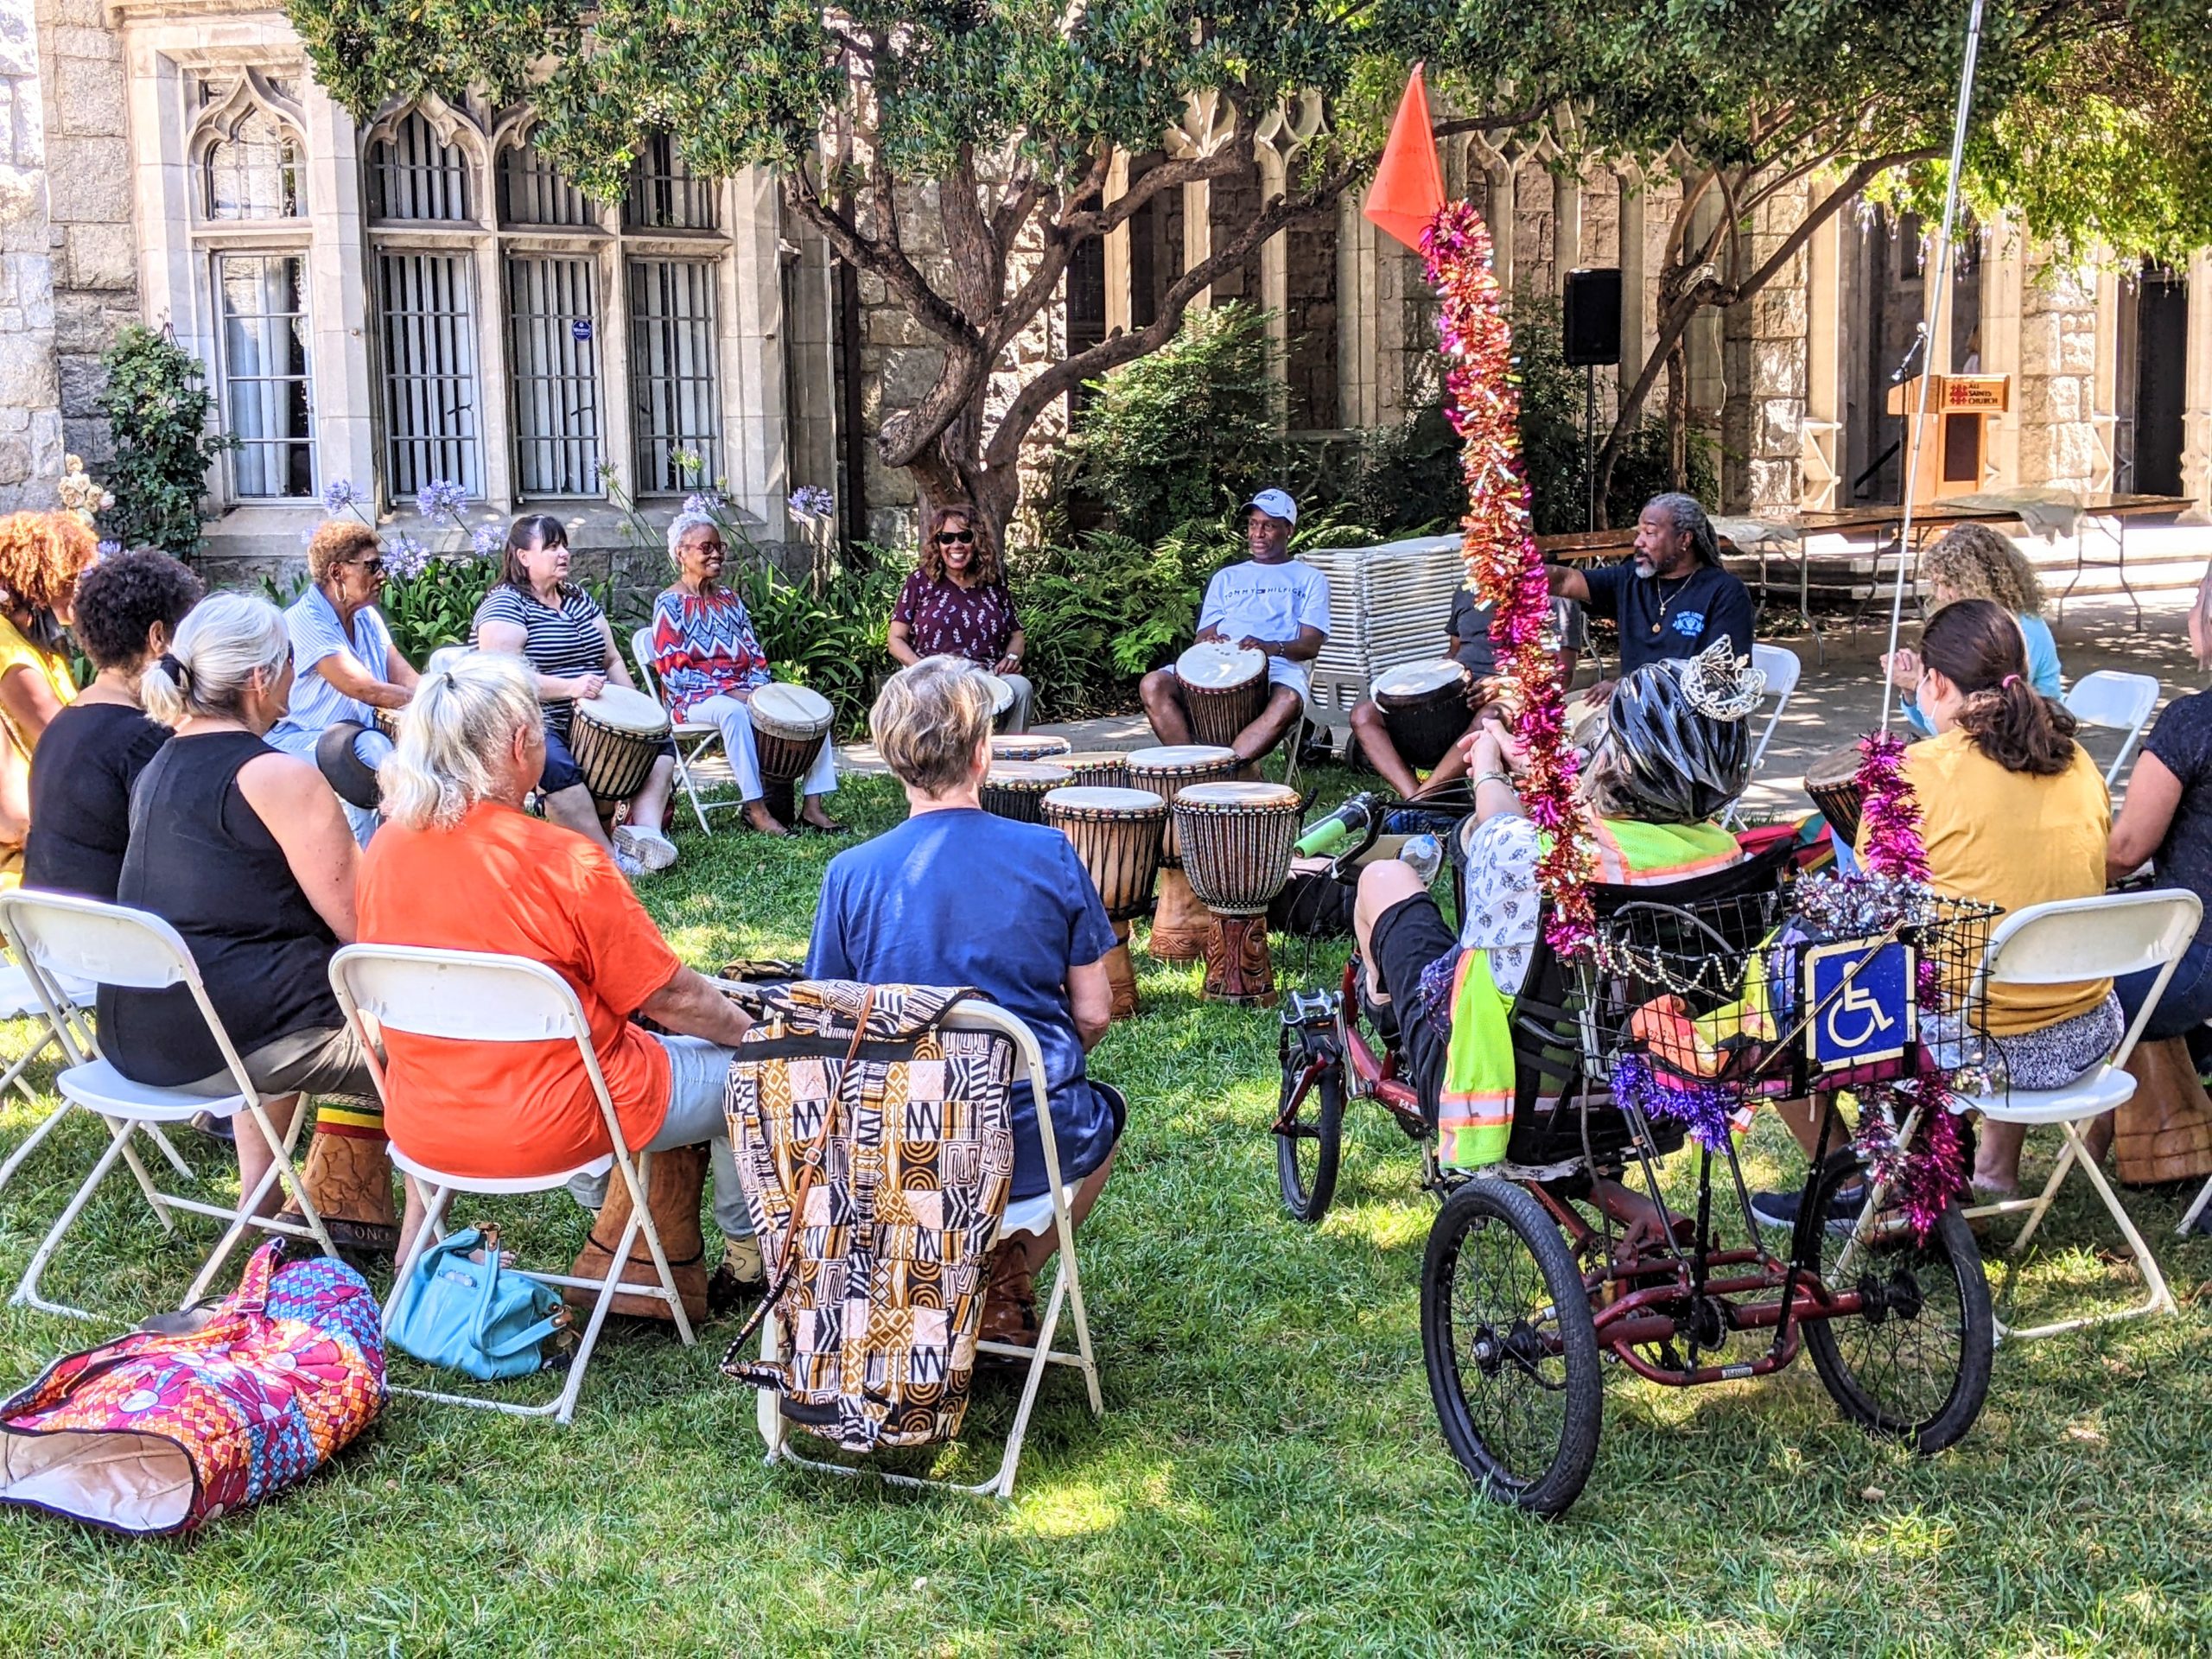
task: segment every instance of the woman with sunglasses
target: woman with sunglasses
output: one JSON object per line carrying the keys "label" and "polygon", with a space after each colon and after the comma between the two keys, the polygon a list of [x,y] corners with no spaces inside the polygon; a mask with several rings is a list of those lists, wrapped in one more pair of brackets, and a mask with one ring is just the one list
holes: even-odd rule
{"label": "woman with sunglasses", "polygon": [[931,515],[914,573],[907,579],[894,609],[888,640],[889,653],[902,665],[910,666],[931,656],[947,655],[971,661],[995,674],[1013,689],[1014,700],[1005,730],[1017,734],[1028,730],[1033,702],[1033,684],[1019,671],[1025,648],[1024,634],[996,551],[976,532],[974,509],[963,502],[939,506]]}
{"label": "woman with sunglasses", "polygon": [[[405,707],[419,677],[397,648],[377,605],[386,581],[381,542],[374,530],[361,522],[333,519],[317,528],[307,550],[309,586],[283,613],[294,654],[296,677],[288,712],[265,735],[270,746],[315,764],[321,760],[327,777],[338,774],[343,759],[320,756],[327,734],[341,725],[352,728],[337,740],[350,748],[351,758],[372,773],[391,747],[375,723],[377,710]],[[344,799],[346,815],[358,843],[365,847],[378,823],[375,808]]]}

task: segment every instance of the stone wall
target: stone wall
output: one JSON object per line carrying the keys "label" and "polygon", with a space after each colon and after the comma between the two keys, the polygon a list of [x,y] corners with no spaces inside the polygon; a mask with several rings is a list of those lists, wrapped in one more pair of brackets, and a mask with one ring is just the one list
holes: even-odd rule
{"label": "stone wall", "polygon": [[41,106],[38,32],[31,0],[0,0],[0,510],[51,506],[62,467],[62,430],[54,359],[54,311],[45,115]]}
{"label": "stone wall", "polygon": [[[1722,365],[1726,392],[1722,420],[1722,509],[1730,512],[1761,512],[1796,507],[1801,493],[1802,430],[1807,403],[1807,258],[1802,249],[1762,290],[1723,313]],[[1750,269],[1762,268],[1801,222],[1809,206],[1809,186],[1801,183],[1760,206],[1745,249]]]}
{"label": "stone wall", "polygon": [[133,159],[126,119],[126,79],[119,34],[105,24],[103,0],[37,0],[43,86],[54,296],[54,326],[60,405],[67,448],[96,468],[112,454],[109,432],[93,402],[104,381],[99,358],[121,327],[139,319],[131,188]]}
{"label": "stone wall", "polygon": [[2093,272],[2058,256],[2050,247],[2030,245],[2020,302],[2018,403],[2014,418],[2018,423],[2020,483],[2088,489],[2097,469],[2099,449],[2094,421],[2096,354],[2096,285]]}

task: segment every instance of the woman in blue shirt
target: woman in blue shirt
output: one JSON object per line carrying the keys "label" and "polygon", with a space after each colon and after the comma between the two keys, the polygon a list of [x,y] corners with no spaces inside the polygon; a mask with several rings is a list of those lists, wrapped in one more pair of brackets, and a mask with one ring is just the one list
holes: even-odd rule
{"label": "woman in blue shirt", "polygon": [[[2030,684],[2039,695],[2056,701],[2064,691],[2060,661],[2050,628],[2039,614],[2045,596],[2033,566],[2011,539],[1987,525],[1970,523],[1955,526],[1930,548],[1921,562],[1921,577],[1928,586],[1929,613],[1964,599],[1986,599],[2015,615],[2026,641]],[[1917,652],[1907,649],[1884,661],[1902,697],[1903,712],[1916,734],[1928,737],[1933,731],[1914,699],[1923,671]]]}
{"label": "woman in blue shirt", "polygon": [[[1079,1227],[1105,1185],[1127,1109],[1119,1092],[1086,1076],[1084,1056],[1108,1028],[1111,995],[1104,958],[1117,942],[1095,887],[1069,841],[1057,830],[993,816],[981,808],[978,789],[991,764],[992,694],[982,670],[965,659],[938,655],[906,668],[888,680],[870,712],[871,738],[906,790],[911,817],[899,827],[832,860],[825,877],[806,967],[810,977],[974,988],[1024,1021],[1037,1039],[1046,1064],[1047,1099],[1062,1182],[1071,1183],[1070,1220]],[[1033,1279],[1057,1246],[1052,1229],[1007,1236],[994,1252],[982,1338],[1027,1344],[1038,1332]],[[1013,1099],[1015,1162],[1008,1216],[1050,1191],[1031,1093],[1017,1088]]]}

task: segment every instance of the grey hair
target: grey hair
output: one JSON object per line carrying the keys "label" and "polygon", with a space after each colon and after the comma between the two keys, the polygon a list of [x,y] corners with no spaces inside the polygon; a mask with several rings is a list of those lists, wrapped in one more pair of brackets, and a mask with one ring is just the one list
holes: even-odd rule
{"label": "grey hair", "polygon": [[937,654],[901,670],[887,681],[870,710],[870,734],[880,756],[899,781],[932,798],[941,798],[969,781],[978,749],[990,735],[995,713],[990,676],[967,658]]}
{"label": "grey hair", "polygon": [[1694,497],[1686,493],[1670,493],[1655,496],[1645,503],[1643,512],[1658,512],[1663,515],[1674,532],[1690,536],[1694,554],[1700,563],[1718,568],[1721,563],[1717,536],[1704,507]]}
{"label": "grey hair", "polygon": [[688,508],[677,513],[667,527],[666,534],[668,552],[672,563],[680,563],[680,551],[683,540],[692,533],[702,528],[721,529],[720,522],[709,514]]}
{"label": "grey hair", "polygon": [[533,676],[522,658],[507,654],[476,652],[419,680],[410,703],[400,719],[397,745],[379,769],[383,810],[388,819],[410,830],[454,829],[474,803],[493,796],[501,782],[494,764],[518,731],[542,720]]}
{"label": "grey hair", "polygon": [[283,613],[264,599],[237,593],[216,593],[200,601],[180,623],[168,652],[149,664],[141,681],[140,698],[146,713],[160,723],[174,727],[188,715],[236,718],[254,676],[260,673],[265,684],[274,684],[291,652],[291,641]]}

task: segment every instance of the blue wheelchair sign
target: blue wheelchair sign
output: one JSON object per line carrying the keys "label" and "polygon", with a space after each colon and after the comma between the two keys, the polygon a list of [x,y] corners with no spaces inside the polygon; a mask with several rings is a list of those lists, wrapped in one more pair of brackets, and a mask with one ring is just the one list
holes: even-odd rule
{"label": "blue wheelchair sign", "polygon": [[1911,945],[1896,939],[1884,944],[1862,939],[1815,946],[1807,952],[1803,965],[1805,1006],[1814,1012],[1807,1039],[1814,1071],[1821,1074],[1863,1068],[1902,1058],[1916,1038],[1916,952]]}

